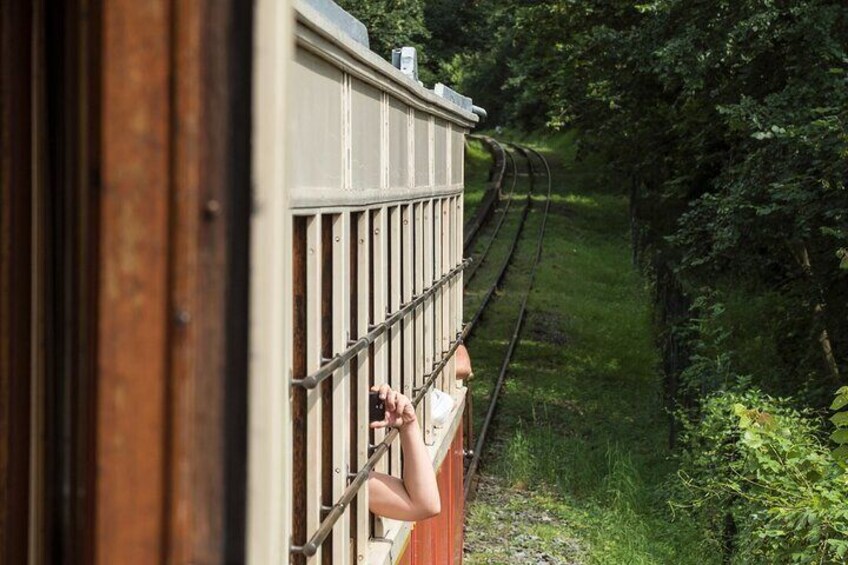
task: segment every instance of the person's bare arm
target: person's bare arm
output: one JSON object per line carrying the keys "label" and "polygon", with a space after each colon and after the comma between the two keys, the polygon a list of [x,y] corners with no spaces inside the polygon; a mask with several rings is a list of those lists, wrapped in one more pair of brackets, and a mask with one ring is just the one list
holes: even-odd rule
{"label": "person's bare arm", "polygon": [[409,399],[386,385],[382,385],[378,390],[386,406],[386,417],[384,421],[371,423],[371,427],[376,428],[390,426],[399,427],[404,461],[403,480],[382,473],[372,472],[368,481],[370,511],[378,515],[394,519],[409,521],[417,521],[437,515],[441,509],[439,492],[435,474],[420,432],[414,408]]}

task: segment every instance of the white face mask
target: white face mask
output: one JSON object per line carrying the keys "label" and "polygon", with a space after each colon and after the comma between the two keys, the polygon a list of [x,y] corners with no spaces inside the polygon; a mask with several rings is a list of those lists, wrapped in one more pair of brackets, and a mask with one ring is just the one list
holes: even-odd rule
{"label": "white face mask", "polygon": [[435,427],[443,427],[448,421],[454,405],[454,400],[449,394],[434,388],[430,393],[429,401],[431,421]]}

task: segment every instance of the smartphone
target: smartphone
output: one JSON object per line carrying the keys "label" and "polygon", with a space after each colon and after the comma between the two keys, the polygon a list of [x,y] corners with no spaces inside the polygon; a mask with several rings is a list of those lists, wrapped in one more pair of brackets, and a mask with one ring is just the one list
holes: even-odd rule
{"label": "smartphone", "polygon": [[370,391],[369,396],[369,404],[370,408],[369,417],[369,422],[383,421],[385,418],[385,401],[379,397],[379,392],[375,391]]}

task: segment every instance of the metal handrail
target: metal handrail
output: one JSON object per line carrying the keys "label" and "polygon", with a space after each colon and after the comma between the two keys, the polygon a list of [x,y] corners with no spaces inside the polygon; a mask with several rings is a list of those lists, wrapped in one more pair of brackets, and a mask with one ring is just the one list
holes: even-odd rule
{"label": "metal handrail", "polygon": [[[350,482],[338,500],[329,509],[312,537],[302,546],[295,545],[291,546],[291,553],[299,553],[309,557],[315,555],[320,547],[330,534],[335,524],[343,515],[346,509],[357,495],[359,491],[378,462],[385,454],[398,435],[400,428],[393,428],[385,437],[382,442],[373,447],[372,453],[361,469],[354,474],[349,474]],[[434,384],[438,375],[444,368],[466,335],[469,329],[467,325],[464,330],[458,333],[455,339],[436,364],[426,378],[422,386],[418,388],[411,401],[415,408],[422,402],[426,393]]]}
{"label": "metal handrail", "polygon": [[467,258],[422,293],[400,307],[397,311],[393,313],[384,321],[369,328],[369,332],[364,336],[350,343],[347,349],[331,358],[322,360],[322,366],[313,373],[301,379],[292,379],[291,384],[295,386],[301,386],[307,389],[314,389],[335,371],[351,360],[359,353],[371,345],[375,340],[428,298],[433,296],[435,292],[461,273],[472,260]]}

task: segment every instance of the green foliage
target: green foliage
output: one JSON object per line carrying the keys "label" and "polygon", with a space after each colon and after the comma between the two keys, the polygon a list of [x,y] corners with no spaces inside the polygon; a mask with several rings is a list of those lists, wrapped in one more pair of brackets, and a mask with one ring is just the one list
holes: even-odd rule
{"label": "green foliage", "polygon": [[[821,334],[827,332],[838,370],[847,371],[848,331],[848,147],[848,5],[839,0],[786,1],[742,0],[694,3],[683,0],[658,0],[637,4],[621,0],[547,1],[528,3],[487,2],[477,30],[485,30],[487,48],[456,54],[448,65],[462,88],[492,110],[493,123],[507,123],[523,129],[578,127],[584,151],[601,153],[616,171],[618,182],[631,190],[634,229],[643,259],[661,261],[696,300],[703,287],[710,293],[729,272],[737,275],[732,283],[756,296],[776,294],[783,308],[779,339],[786,367],[772,382],[817,391],[806,400],[820,401],[819,389],[834,390],[840,384],[833,367],[822,363]],[[811,373],[817,374],[818,384],[808,388]]]}
{"label": "green foliage", "polygon": [[[621,0],[462,1],[404,2],[357,0],[344,3],[360,5],[378,46],[423,41],[424,73],[457,87],[489,110],[490,123],[524,131],[569,129],[580,135],[578,157],[601,158],[609,167],[605,185],[630,194],[630,230],[641,264],[654,279],[659,334],[665,342],[668,405],[685,407],[691,423],[684,434],[689,503],[709,525],[716,544],[732,543],[736,561],[780,562],[814,560],[846,561],[845,512],[833,503],[834,492],[845,500],[844,478],[834,463],[848,463],[848,389],[843,386],[848,362],[848,6],[843,0],[648,0],[638,3]],[[399,35],[382,18],[402,4],[416,4]],[[581,220],[593,219],[597,209],[575,195],[570,203]],[[811,405],[819,416],[831,405],[830,422],[790,410]],[[760,393],[720,393],[748,387],[792,399],[782,402]],[[697,458],[699,441],[716,456]],[[585,344],[587,358],[598,354],[599,344]],[[562,260],[566,266],[583,258],[576,254]],[[736,531],[727,532],[728,510]],[[767,413],[770,424],[756,420]]]}
{"label": "green foliage", "polygon": [[832,453],[819,439],[818,421],[791,408],[786,400],[776,399],[752,389],[744,392],[726,392],[708,397],[703,405],[702,417],[694,422],[687,420],[683,436],[679,471],[683,486],[676,487],[677,494],[673,505],[703,522],[713,537],[713,543],[736,563],[784,563],[845,562],[848,554],[848,478],[835,463]]}
{"label": "green foliage", "polygon": [[371,49],[390,61],[392,49],[404,46],[415,46],[423,55],[426,42],[431,36],[424,22],[424,12],[425,2],[421,0],[339,0],[338,4],[365,24],[368,28]]}
{"label": "green foliage", "polygon": [[686,334],[692,350],[688,365],[681,374],[682,394],[690,396],[705,395],[713,391],[725,389],[735,381],[736,377],[733,367],[733,353],[726,347],[732,333],[725,323],[726,306],[716,299],[717,293],[701,295],[694,302],[691,308],[693,313],[682,333]]}
{"label": "green foliage", "polygon": [[844,468],[848,468],[848,386],[843,386],[837,392],[834,400],[830,407],[833,410],[838,411],[830,419],[837,428],[831,435],[831,440],[837,444],[833,454],[837,462]]}

